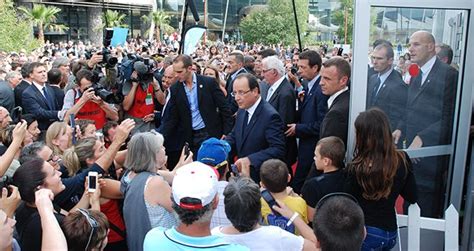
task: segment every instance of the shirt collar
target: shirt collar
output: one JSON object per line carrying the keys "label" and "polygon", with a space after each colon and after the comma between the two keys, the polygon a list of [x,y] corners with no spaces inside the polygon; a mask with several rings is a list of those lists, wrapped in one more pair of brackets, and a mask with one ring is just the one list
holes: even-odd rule
{"label": "shirt collar", "polygon": [[270,90],[271,88],[274,92],[279,87],[285,78],[285,76],[282,76],[281,78],[277,80],[274,84],[271,85]]}
{"label": "shirt collar", "polygon": [[319,72],[313,79],[308,82],[308,91],[311,91],[312,88],[316,82],[319,78],[320,77]]}
{"label": "shirt collar", "polygon": [[247,109],[246,110],[249,114],[249,118],[251,118],[251,117],[254,113],[256,109],[261,101],[261,97],[259,95],[259,97],[255,103],[250,107]]}
{"label": "shirt collar", "polygon": [[39,89],[38,90],[42,91],[45,86],[45,84],[41,85],[36,83],[37,82],[32,82],[35,87]]}
{"label": "shirt collar", "polygon": [[347,90],[348,90],[348,89],[347,85],[346,87],[335,93],[329,97],[327,102],[328,106],[328,110],[331,107],[335,99],[342,93]]}
{"label": "shirt collar", "polygon": [[435,55],[422,66],[420,68],[423,74],[424,75],[428,75],[431,70],[435,62],[437,57],[435,56],[437,55]]}
{"label": "shirt collar", "polygon": [[380,78],[380,82],[382,85],[391,73],[393,70],[392,66],[388,71],[382,74],[379,74],[378,77]]}
{"label": "shirt collar", "polygon": [[231,75],[231,78],[232,80],[235,79],[235,78],[242,70],[243,69],[245,68],[241,68],[239,69]]}

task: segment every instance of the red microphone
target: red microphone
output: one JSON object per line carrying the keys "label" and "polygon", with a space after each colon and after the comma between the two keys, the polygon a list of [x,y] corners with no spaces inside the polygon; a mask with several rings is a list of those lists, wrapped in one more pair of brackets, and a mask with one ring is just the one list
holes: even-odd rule
{"label": "red microphone", "polygon": [[416,77],[420,72],[420,70],[417,64],[411,64],[408,69],[408,71],[411,77]]}

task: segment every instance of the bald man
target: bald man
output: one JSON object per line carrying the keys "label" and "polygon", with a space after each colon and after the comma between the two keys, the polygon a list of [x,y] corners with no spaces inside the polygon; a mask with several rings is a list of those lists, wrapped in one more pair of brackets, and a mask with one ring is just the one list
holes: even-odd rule
{"label": "bald man", "polygon": [[[165,141],[164,145],[166,149],[166,152],[168,157],[167,161],[167,165],[168,169],[172,170],[177,163],[179,159],[181,150],[180,146],[180,142],[185,139],[182,139],[183,132],[181,127],[177,127],[168,137]],[[163,90],[165,97],[165,102],[161,113],[160,126],[159,131],[161,130],[161,126],[169,119],[170,105],[169,107],[171,96],[170,87],[177,82],[177,78],[172,65],[166,67],[163,73],[162,78],[162,84]]]}
{"label": "bald man", "polygon": [[[408,90],[407,102],[404,119],[393,133],[395,143],[401,140],[404,146],[413,149],[430,146],[450,144],[451,140],[458,72],[437,58],[435,39],[431,33],[424,31],[417,31],[410,36],[409,49],[411,61],[417,64],[420,69],[419,74],[411,78]],[[448,164],[445,157],[426,157],[419,160],[414,169],[418,187],[418,197],[423,216],[437,217],[442,215],[443,197],[445,180]]]}

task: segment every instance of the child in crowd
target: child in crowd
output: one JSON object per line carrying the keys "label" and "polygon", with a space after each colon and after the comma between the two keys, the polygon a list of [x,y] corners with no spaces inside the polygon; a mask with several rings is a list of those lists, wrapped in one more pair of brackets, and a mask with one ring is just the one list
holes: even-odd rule
{"label": "child in crowd", "polygon": [[315,207],[319,200],[326,195],[335,192],[342,192],[344,187],[344,175],[342,169],[344,166],[345,146],[342,140],[337,137],[331,136],[319,140],[316,146],[314,154],[315,154],[314,158],[316,169],[323,172],[321,175],[312,178],[306,181],[302,189],[302,196],[308,206],[308,218],[312,220],[314,215]]}
{"label": "child in crowd", "polygon": [[[276,159],[270,159],[263,163],[260,169],[260,180],[261,178],[260,186],[263,188],[268,190],[273,197],[273,198],[282,202],[290,209],[294,212],[297,212],[301,217],[305,223],[308,223],[307,210],[307,206],[305,201],[300,197],[296,195],[292,196],[288,195],[287,189],[287,185],[290,180],[290,176],[286,165],[283,161]],[[272,213],[272,212],[266,201],[261,197],[262,210],[261,211],[263,220],[267,223],[267,216]]]}

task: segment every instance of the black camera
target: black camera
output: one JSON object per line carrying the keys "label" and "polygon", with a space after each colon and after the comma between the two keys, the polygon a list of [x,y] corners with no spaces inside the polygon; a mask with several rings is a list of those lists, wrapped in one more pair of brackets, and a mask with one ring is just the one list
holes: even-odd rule
{"label": "black camera", "polygon": [[107,48],[110,46],[113,35],[113,29],[109,28],[107,28],[106,30],[105,28],[105,33],[103,43],[104,48],[103,49],[99,54],[103,56],[103,61],[102,59],[101,64],[103,64],[108,68],[116,67],[115,66],[118,62],[117,58],[112,56],[110,50]]}
{"label": "black camera", "polygon": [[112,91],[107,89],[102,85],[97,82],[96,82],[91,86],[94,90],[94,94],[99,97],[104,101],[108,103],[114,104],[118,104],[122,103],[124,98],[119,91],[115,92]]}
{"label": "black camera", "polygon": [[12,178],[8,177],[9,176],[5,176],[0,179],[0,194],[4,187],[5,188],[6,188],[8,192],[7,197],[11,196],[12,192],[12,189],[8,186],[13,185],[13,181]]}
{"label": "black camera", "polygon": [[147,58],[143,58],[137,57],[137,58],[133,64],[133,68],[137,73],[137,79],[131,78],[132,82],[138,82],[147,85],[151,82],[153,81],[154,74],[154,61],[151,59]]}
{"label": "black camera", "polygon": [[292,68],[291,66],[290,72],[294,75],[296,75],[298,71],[297,67],[293,66]]}

